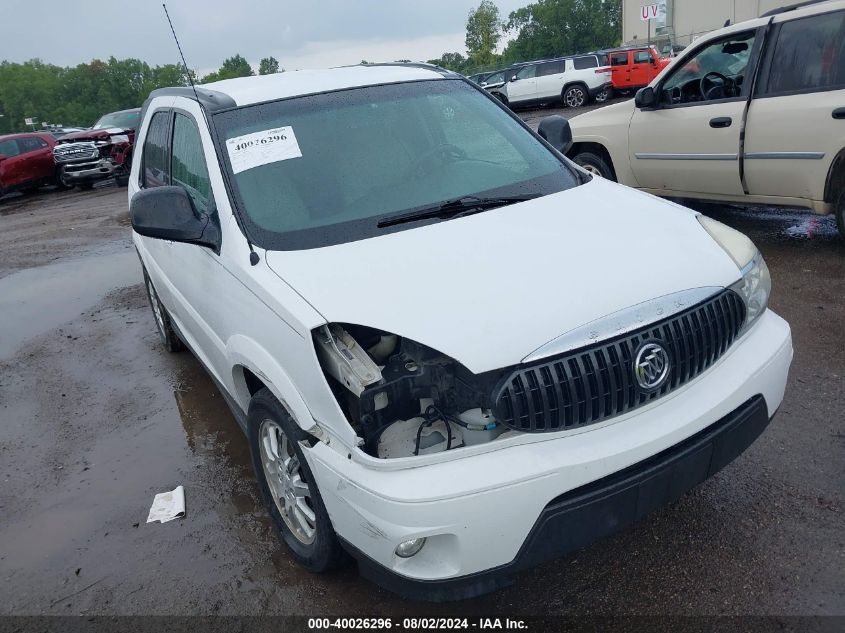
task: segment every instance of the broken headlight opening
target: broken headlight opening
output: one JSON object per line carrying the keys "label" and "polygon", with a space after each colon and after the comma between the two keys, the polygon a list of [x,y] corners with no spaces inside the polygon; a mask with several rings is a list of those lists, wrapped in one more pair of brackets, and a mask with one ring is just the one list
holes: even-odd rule
{"label": "broken headlight opening", "polygon": [[508,429],[497,423],[490,410],[492,390],[500,372],[476,375],[448,356],[410,339],[365,326],[335,323],[322,326],[312,332],[319,361],[335,398],[355,431],[363,440],[363,450],[369,454],[384,459],[425,455],[493,441]]}

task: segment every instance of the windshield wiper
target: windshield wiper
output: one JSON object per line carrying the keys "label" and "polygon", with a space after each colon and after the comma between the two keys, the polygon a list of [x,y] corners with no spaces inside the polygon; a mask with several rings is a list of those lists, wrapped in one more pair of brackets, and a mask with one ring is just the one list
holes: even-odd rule
{"label": "windshield wiper", "polygon": [[507,205],[539,198],[541,194],[532,194],[519,196],[499,197],[466,196],[439,204],[383,219],[377,223],[377,227],[384,228],[410,222],[434,218],[451,219],[464,216]]}

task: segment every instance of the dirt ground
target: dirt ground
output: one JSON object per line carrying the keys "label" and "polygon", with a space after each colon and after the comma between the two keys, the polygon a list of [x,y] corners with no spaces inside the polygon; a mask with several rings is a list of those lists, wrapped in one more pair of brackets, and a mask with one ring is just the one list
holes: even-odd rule
{"label": "dirt ground", "polygon": [[[475,600],[447,605],[411,604],[360,579],[353,567],[319,577],[300,570],[280,545],[260,503],[245,440],[217,390],[190,353],[168,354],[160,345],[144,293],[127,223],[126,190],[110,186],[87,192],[44,193],[0,201],[0,486],[0,614],[303,614],[307,615],[500,614],[690,614],[845,615],[845,250],[830,219],[797,212],[707,207],[705,212],[750,234],[767,258],[775,283],[771,306],[792,324],[796,352],[785,401],[768,430],[746,453],[708,482],[629,529],[566,558],[518,575],[512,587]],[[162,525],[144,523],[154,493],[185,485],[187,517]]]}

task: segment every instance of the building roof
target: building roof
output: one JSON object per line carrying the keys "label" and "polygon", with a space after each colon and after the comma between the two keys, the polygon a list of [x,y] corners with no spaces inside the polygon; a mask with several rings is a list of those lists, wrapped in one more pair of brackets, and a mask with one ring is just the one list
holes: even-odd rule
{"label": "building roof", "polygon": [[275,74],[223,80],[197,86],[198,91],[210,90],[228,96],[239,106],[291,97],[355,87],[439,78],[453,74],[438,67],[424,64],[370,64],[321,70],[291,71]]}

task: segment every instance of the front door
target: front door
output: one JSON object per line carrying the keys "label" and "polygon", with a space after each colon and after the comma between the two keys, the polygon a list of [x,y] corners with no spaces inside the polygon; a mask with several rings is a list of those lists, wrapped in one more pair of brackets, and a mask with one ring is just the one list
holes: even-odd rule
{"label": "front door", "polygon": [[739,166],[740,131],[746,102],[745,96],[756,61],[756,31],[747,31],[703,44],[686,56],[671,74],[655,88],[658,103],[656,108],[648,110],[636,109],[629,130],[629,148],[631,165],[639,186],[648,189],[692,194],[697,193],[732,196],[743,195]]}
{"label": "front door", "polygon": [[515,72],[509,71],[507,90],[507,95],[509,102],[516,103],[534,100],[538,98],[537,93],[537,79],[536,77],[537,65],[533,64],[521,68]]}
{"label": "front door", "polygon": [[822,200],[826,180],[832,163],[845,144],[845,11],[839,10],[781,22],[772,35],[773,44],[768,47],[771,52],[762,67],[758,90],[750,107],[746,132],[744,163],[746,185],[751,195],[786,197]]}

